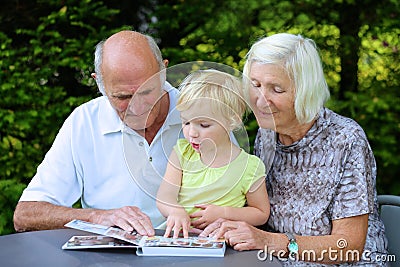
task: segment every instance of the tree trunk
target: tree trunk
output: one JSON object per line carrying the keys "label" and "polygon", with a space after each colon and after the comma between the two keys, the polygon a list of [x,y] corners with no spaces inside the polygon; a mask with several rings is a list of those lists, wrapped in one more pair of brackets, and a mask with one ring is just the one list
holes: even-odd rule
{"label": "tree trunk", "polygon": [[356,4],[355,5],[342,3],[339,7],[340,11],[340,20],[338,24],[340,32],[340,44],[341,44],[339,53],[341,62],[341,76],[340,87],[338,96],[338,100],[346,100],[345,92],[358,92],[358,70],[359,50],[361,43],[360,39],[358,35],[361,25],[360,16],[362,8]]}

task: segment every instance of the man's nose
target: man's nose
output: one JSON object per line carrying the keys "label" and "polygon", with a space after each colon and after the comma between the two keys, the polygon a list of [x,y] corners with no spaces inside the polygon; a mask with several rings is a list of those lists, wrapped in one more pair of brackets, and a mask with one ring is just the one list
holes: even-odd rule
{"label": "man's nose", "polygon": [[140,116],[147,113],[147,112],[151,110],[152,106],[153,105],[148,104],[143,97],[141,97],[134,95],[129,104],[129,109],[131,114],[136,116]]}

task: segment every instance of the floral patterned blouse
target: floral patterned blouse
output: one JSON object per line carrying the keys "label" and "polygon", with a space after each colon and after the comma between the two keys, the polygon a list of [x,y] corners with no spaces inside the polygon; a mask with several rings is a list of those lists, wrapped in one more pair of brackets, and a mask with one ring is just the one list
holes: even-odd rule
{"label": "floral patterned blouse", "polygon": [[[282,145],[276,137],[276,133],[267,129],[259,129],[255,143],[255,154],[261,158],[266,165],[268,174],[266,180],[271,206],[271,214],[267,224],[267,230],[284,233],[289,232],[299,235],[327,235],[331,234],[332,220],[340,219],[369,213],[368,232],[363,255],[359,255],[362,260],[354,264],[326,265],[327,266],[386,266],[380,259],[382,255],[387,255],[387,240],[385,236],[383,223],[379,217],[375,184],[376,174],[376,162],[364,131],[354,120],[341,116],[324,107],[319,113],[316,121],[307,134],[300,140],[289,146]],[[284,265],[301,266],[326,266],[321,264],[286,261]],[[338,248],[345,246],[345,240],[338,240]]]}

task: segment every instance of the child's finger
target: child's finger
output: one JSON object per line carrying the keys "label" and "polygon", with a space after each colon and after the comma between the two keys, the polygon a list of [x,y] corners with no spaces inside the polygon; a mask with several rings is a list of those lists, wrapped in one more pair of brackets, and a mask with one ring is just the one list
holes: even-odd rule
{"label": "child's finger", "polygon": [[172,227],[174,225],[167,225],[164,235],[164,237],[169,237],[170,233],[171,233]]}
{"label": "child's finger", "polygon": [[189,228],[187,224],[184,224],[182,228],[183,236],[184,238],[188,238],[189,236],[189,232],[188,234],[189,230],[188,228]]}
{"label": "child's finger", "polygon": [[176,224],[175,225],[173,229],[174,234],[173,232],[173,238],[177,238],[179,237],[180,229],[181,231],[181,226]]}

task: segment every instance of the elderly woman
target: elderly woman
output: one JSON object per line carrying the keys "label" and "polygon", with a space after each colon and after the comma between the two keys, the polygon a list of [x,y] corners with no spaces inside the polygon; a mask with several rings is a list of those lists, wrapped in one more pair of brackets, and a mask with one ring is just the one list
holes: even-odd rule
{"label": "elderly woman", "polygon": [[385,266],[380,257],[387,253],[387,243],[384,231],[384,226],[378,215],[377,196],[375,184],[376,174],[376,165],[372,151],[364,131],[354,120],[339,115],[323,106],[329,97],[329,92],[316,46],[312,40],[296,35],[282,33],[261,39],[253,45],[247,55],[247,60],[244,67],[245,87],[248,94],[250,105],[260,126],[255,143],[255,152],[270,169],[266,181],[271,207],[271,214],[264,231],[243,222],[235,221],[218,220],[206,228],[201,235],[223,236],[235,250],[259,249],[283,259],[285,265],[306,266],[323,266],[328,263],[343,266]]}

